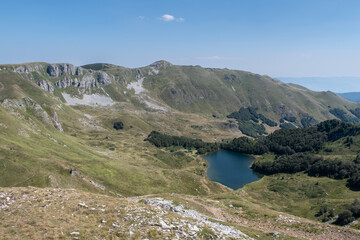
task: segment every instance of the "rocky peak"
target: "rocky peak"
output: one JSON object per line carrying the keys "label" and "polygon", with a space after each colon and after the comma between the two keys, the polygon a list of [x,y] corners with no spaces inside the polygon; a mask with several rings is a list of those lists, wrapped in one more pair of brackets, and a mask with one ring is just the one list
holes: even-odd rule
{"label": "rocky peak", "polygon": [[171,63],[164,60],[159,60],[161,61],[157,61],[151,64],[150,67],[152,67],[157,70],[164,69],[168,68],[169,67],[173,65]]}

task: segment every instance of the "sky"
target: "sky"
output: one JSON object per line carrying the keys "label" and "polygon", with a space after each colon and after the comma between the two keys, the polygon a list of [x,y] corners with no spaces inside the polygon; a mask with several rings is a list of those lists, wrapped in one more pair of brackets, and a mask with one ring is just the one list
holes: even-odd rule
{"label": "sky", "polygon": [[162,59],[174,64],[203,66],[244,70],[276,77],[360,77],[360,1],[356,0],[228,0],[133,0],[129,1],[111,0],[64,0],[60,1],[26,0],[2,0],[0,10],[0,64],[41,61],[48,62],[68,62],[77,65],[99,62],[110,63],[127,67],[141,67]]}

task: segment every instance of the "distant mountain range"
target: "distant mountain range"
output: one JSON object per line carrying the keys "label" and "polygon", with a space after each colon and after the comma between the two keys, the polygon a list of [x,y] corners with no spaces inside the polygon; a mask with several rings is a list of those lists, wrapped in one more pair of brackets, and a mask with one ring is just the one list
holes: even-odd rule
{"label": "distant mountain range", "polygon": [[287,83],[292,83],[301,85],[314,91],[322,91],[343,92],[341,93],[360,91],[359,85],[360,77],[277,77],[275,78]]}
{"label": "distant mountain range", "polygon": [[350,101],[355,102],[360,102],[360,92],[348,92],[346,93],[336,93],[340,96]]}
{"label": "distant mountain range", "polygon": [[360,102],[360,91],[359,87],[358,82],[360,82],[360,77],[277,77],[281,82],[292,84],[298,84],[314,91],[331,91],[348,100],[354,102]]}

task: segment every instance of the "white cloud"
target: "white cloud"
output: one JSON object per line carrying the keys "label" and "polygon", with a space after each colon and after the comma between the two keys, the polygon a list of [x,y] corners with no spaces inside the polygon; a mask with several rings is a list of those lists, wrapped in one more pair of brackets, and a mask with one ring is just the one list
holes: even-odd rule
{"label": "white cloud", "polygon": [[143,20],[145,17],[146,16],[138,16],[138,19]]}
{"label": "white cloud", "polygon": [[168,14],[164,14],[161,18],[161,20],[166,21],[171,21],[175,20],[175,17],[171,15]]}
{"label": "white cloud", "polygon": [[179,22],[180,23],[185,21],[185,19],[181,17],[176,17],[172,15],[168,14],[165,14],[159,18],[160,20],[168,22],[173,21]]}

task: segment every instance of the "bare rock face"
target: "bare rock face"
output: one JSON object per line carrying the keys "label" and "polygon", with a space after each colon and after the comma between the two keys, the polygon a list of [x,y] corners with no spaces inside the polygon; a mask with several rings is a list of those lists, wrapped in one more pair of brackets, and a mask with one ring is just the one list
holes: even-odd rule
{"label": "bare rock face", "polygon": [[54,123],[54,127],[60,131],[61,132],[63,132],[63,129],[60,121],[56,112],[55,111],[52,119]]}
{"label": "bare rock face", "polygon": [[79,88],[81,92],[84,92],[90,90],[92,88],[97,88],[98,86],[97,82],[94,77],[93,75],[85,75],[80,81],[78,85]]}
{"label": "bare rock face", "polygon": [[104,72],[98,72],[98,82],[104,85],[110,85],[111,83],[111,82],[110,78],[108,74]]}
{"label": "bare rock face", "polygon": [[31,109],[35,117],[37,118],[44,123],[46,123],[52,126],[53,126],[61,132],[63,132],[63,129],[60,121],[56,112],[55,111],[52,120],[50,117],[48,113],[39,104],[29,97],[25,97],[25,98],[17,100],[13,99],[14,100],[6,99],[2,102],[2,106],[12,111],[23,110],[21,111],[26,111],[27,109]]}
{"label": "bare rock face", "polygon": [[28,97],[26,97],[23,99],[27,107],[33,110],[34,111],[34,115],[38,118],[42,120],[42,121],[47,123],[51,125],[53,124],[48,114],[40,105],[30,98]]}
{"label": "bare rock face", "polygon": [[79,88],[80,92],[84,93],[86,92],[90,92],[91,88],[98,88],[98,86],[97,82],[93,76],[94,75],[84,75],[80,80],[77,78],[73,78],[66,76],[61,80],[56,82],[55,81],[55,86],[59,88],[66,88],[72,86]]}
{"label": "bare rock face", "polygon": [[40,82],[37,82],[37,85],[44,90],[49,92],[53,94],[54,93],[54,89],[52,85],[49,82],[45,80],[41,80]]}
{"label": "bare rock face", "polygon": [[16,100],[4,99],[2,103],[2,105],[4,108],[11,109],[21,109],[25,110],[26,108],[25,103],[21,100]]}
{"label": "bare rock face", "polygon": [[14,69],[14,72],[23,73],[29,73],[42,70],[43,68],[44,67],[40,64],[28,64],[26,65],[22,65]]}
{"label": "bare rock face", "polygon": [[82,67],[78,67],[76,71],[76,75],[80,76],[83,75],[83,71],[84,72]]}
{"label": "bare rock face", "polygon": [[47,72],[51,77],[58,77],[64,75],[81,75],[83,72],[83,70],[78,68],[82,68],[81,67],[77,67],[71,64],[67,64],[66,63],[62,64],[52,64],[48,65]]}
{"label": "bare rock face", "polygon": [[138,80],[144,77],[143,76],[143,75],[140,69],[137,69],[136,72],[136,79]]}
{"label": "bare rock face", "polygon": [[20,66],[15,69],[14,72],[23,73],[29,73],[33,71],[34,70],[28,67],[29,66],[23,65],[25,66]]}
{"label": "bare rock face", "polygon": [[77,87],[79,83],[78,79],[76,78],[73,79],[67,76],[65,76],[62,80],[55,82],[55,86],[59,88],[66,88],[71,86],[75,86]]}
{"label": "bare rock face", "polygon": [[81,78],[73,78],[69,76],[66,76],[62,79],[56,82],[55,81],[55,86],[59,88],[65,88],[73,86],[79,88],[79,89],[81,93],[90,92],[92,88],[99,88],[99,84],[105,85],[109,85],[111,84],[111,80],[110,76],[106,73],[102,72],[94,72],[90,74],[88,73]]}
{"label": "bare rock face", "polygon": [[63,76],[63,78],[55,83],[55,86],[59,88],[65,88],[73,86],[79,88],[80,93],[90,93],[92,88],[99,88],[99,84],[106,85],[111,85],[111,79],[115,77],[102,71],[95,71],[90,69],[88,70],[81,67],[77,67],[71,64],[63,64],[52,64],[48,65],[47,69],[47,73],[52,77],[59,77]]}

